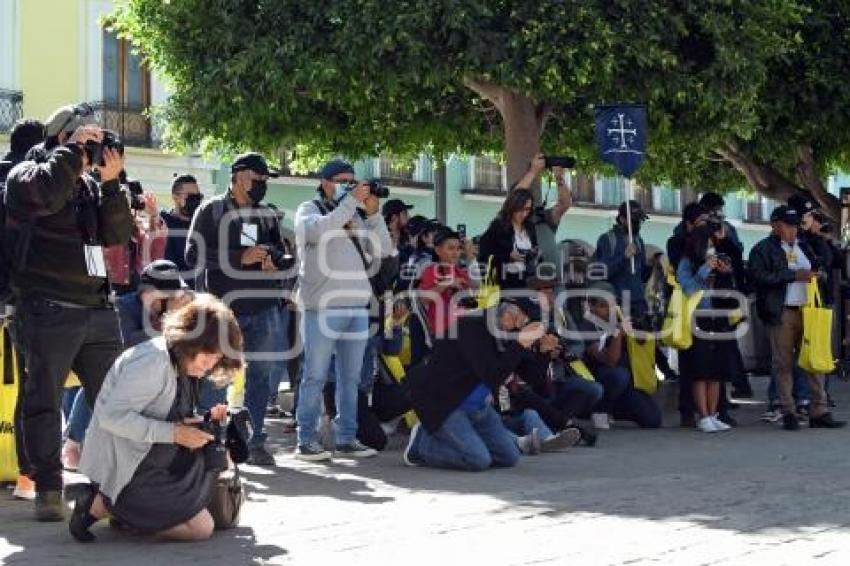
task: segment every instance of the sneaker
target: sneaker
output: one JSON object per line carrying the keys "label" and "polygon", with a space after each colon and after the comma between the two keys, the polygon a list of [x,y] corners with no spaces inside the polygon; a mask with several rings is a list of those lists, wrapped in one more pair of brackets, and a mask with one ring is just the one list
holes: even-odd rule
{"label": "sneaker", "polygon": [[413,453],[412,449],[421,427],[421,423],[416,423],[411,429],[408,443],[403,453],[403,459],[406,465],[413,467],[422,465],[422,462],[418,460]]}
{"label": "sneaker", "polygon": [[798,416],[802,417],[804,420],[810,416],[810,401],[802,401],[797,404],[797,412]]}
{"label": "sneaker", "polygon": [[65,514],[61,491],[55,491],[36,492],[35,499],[35,517],[38,522],[60,522],[65,520]]}
{"label": "sneaker", "polygon": [[727,412],[723,411],[715,415],[715,419],[730,427],[734,428],[738,425],[738,421]]}
{"label": "sneaker", "polygon": [[24,500],[34,500],[36,496],[36,489],[35,482],[26,476],[20,475],[17,480],[13,493],[13,497]]}
{"label": "sneaker", "polygon": [[779,409],[774,407],[770,407],[761,417],[761,421],[768,423],[777,423],[783,420],[783,416],[782,411]]}
{"label": "sneaker", "polygon": [[782,428],[789,431],[798,430],[800,429],[800,423],[797,415],[788,413],[782,416]]}
{"label": "sneaker", "polygon": [[363,458],[368,458],[376,456],[379,453],[374,449],[366,446],[356,439],[350,443],[337,445],[333,453],[342,457]]}
{"label": "sneaker", "polygon": [[247,463],[256,466],[275,466],[276,463],[273,455],[266,450],[264,446],[254,446],[250,448],[250,455]]}
{"label": "sneaker", "polygon": [[705,433],[715,433],[720,431],[715,425],[714,420],[710,417],[703,417],[698,421],[697,426],[698,430]]}
{"label": "sneaker", "polygon": [[539,433],[539,429],[533,428],[530,434],[521,437],[517,437],[517,444],[522,454],[527,455],[536,455],[540,453],[542,449],[542,441]]}
{"label": "sneaker", "polygon": [[332,453],[324,449],[322,445],[317,442],[314,442],[307,445],[299,445],[296,450],[295,457],[296,459],[304,461],[324,461],[332,459]]}
{"label": "sneaker", "polygon": [[72,471],[77,471],[78,469],[81,455],[81,444],[70,439],[66,439],[63,445],[61,457],[62,464],[65,470]]}
{"label": "sneaker", "polygon": [[610,424],[609,415],[606,413],[593,413],[591,416],[591,421],[595,429],[600,430],[610,430]]}
{"label": "sneaker", "polygon": [[810,428],[827,428],[832,429],[845,427],[847,423],[844,421],[835,421],[831,413],[827,412],[820,416],[811,418],[809,422]]}
{"label": "sneaker", "polygon": [[563,430],[542,441],[542,452],[553,452],[565,450],[578,444],[581,439],[581,431],[577,428],[572,427]]}
{"label": "sneaker", "polygon": [[709,418],[713,419],[712,420],[714,425],[718,432],[730,431],[733,427],[726,423],[717,416],[719,415],[715,415]]}

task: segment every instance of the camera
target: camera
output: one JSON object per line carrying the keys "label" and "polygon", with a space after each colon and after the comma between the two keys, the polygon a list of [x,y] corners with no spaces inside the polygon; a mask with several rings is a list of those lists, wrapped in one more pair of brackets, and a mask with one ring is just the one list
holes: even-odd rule
{"label": "camera", "polygon": [[728,265],[731,265],[731,258],[728,254],[722,253],[718,253],[715,257],[720,263]]}
{"label": "camera", "polygon": [[213,439],[202,447],[205,469],[209,471],[222,471],[228,469],[228,456],[227,449],[225,445],[227,439],[225,427],[220,423],[211,420],[209,411],[204,417],[204,421],[198,424],[199,429],[212,435]]}
{"label": "camera", "polygon": [[122,157],[124,154],[124,146],[115,132],[108,130],[103,130],[103,140],[99,143],[91,139],[85,143],[84,150],[86,153],[90,164],[94,166],[105,166],[105,161],[103,155],[104,149],[111,149],[117,151]]}
{"label": "camera", "polygon": [[725,216],[718,212],[712,212],[706,216],[706,225],[712,232],[716,232],[721,230],[725,221]]}
{"label": "camera", "polygon": [[576,162],[575,158],[568,156],[545,156],[545,166],[548,170],[554,167],[559,167],[567,169],[571,169],[574,168]]}
{"label": "camera", "polygon": [[140,181],[136,179],[129,179],[124,169],[119,174],[119,183],[127,187],[130,198],[130,208],[135,211],[142,211],[146,209],[144,198],[144,190]]}
{"label": "camera", "polygon": [[286,270],[290,269],[294,266],[295,262],[294,256],[276,248],[269,248],[268,251],[270,257],[275,266],[276,266],[282,270]]}
{"label": "camera", "polygon": [[465,240],[467,236],[466,228],[466,224],[458,224],[457,227],[457,232],[461,240]]}

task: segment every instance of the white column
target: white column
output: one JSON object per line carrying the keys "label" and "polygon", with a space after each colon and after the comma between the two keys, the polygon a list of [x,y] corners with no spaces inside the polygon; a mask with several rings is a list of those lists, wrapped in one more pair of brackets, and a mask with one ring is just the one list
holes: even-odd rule
{"label": "white column", "polygon": [[19,0],[0,0],[0,88],[18,90],[20,83],[20,11]]}
{"label": "white column", "polygon": [[86,0],[81,11],[84,19],[82,23],[82,33],[84,38],[81,69],[85,70],[80,76],[83,83],[83,98],[87,101],[99,101],[103,99],[103,29],[99,22],[100,18],[114,12],[114,3],[110,0]]}

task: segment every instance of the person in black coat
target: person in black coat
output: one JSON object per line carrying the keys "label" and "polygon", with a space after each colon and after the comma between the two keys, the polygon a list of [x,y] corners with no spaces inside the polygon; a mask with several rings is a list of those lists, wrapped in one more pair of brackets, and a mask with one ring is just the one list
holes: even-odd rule
{"label": "person in black coat", "polygon": [[413,408],[421,422],[413,428],[404,457],[406,464],[475,471],[482,471],[494,465],[508,467],[516,465],[520,455],[516,437],[505,428],[499,415],[492,406],[492,391],[504,383],[520,364],[522,351],[530,349],[545,333],[542,323],[529,323],[528,315],[515,304],[504,302],[497,307],[484,311],[483,316],[469,315],[458,320],[457,337],[437,340],[430,359],[410,370],[405,381]]}
{"label": "person in black coat", "polygon": [[479,261],[486,265],[492,258],[492,267],[495,271],[500,289],[526,289],[526,278],[533,274],[539,260],[539,251],[534,226],[530,219],[533,209],[533,194],[525,189],[516,189],[507,196],[501,209],[486,231],[481,237],[479,245]]}

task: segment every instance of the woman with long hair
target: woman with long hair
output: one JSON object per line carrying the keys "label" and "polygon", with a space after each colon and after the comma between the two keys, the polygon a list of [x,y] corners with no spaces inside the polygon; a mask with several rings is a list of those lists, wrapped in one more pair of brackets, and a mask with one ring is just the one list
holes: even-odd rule
{"label": "woman with long hair", "polygon": [[515,189],[507,195],[500,211],[481,238],[479,246],[479,260],[486,265],[492,259],[492,264],[496,272],[499,284],[502,289],[519,289],[526,288],[526,279],[530,276],[537,265],[539,253],[534,227],[531,220],[534,209],[533,193],[525,189]]}
{"label": "woman with long hair", "polygon": [[700,301],[694,316],[694,335],[692,347],[680,353],[681,374],[691,379],[694,399],[699,416],[697,427],[700,431],[708,433],[726,431],[732,428],[717,417],[722,389],[721,384],[730,379],[735,369],[737,343],[734,334],[734,327],[728,313],[713,314],[705,311],[709,309],[731,309],[739,306],[731,293],[738,289],[742,270],[741,254],[737,246],[727,245],[724,227],[707,225],[695,228],[687,237],[684,255],[677,269],[677,277],[685,295],[691,296],[701,291],[705,294]]}
{"label": "woman with long hair", "polygon": [[[207,508],[219,468],[207,467],[203,448],[214,438],[198,427],[194,409],[199,379],[209,379],[224,383],[243,366],[242,354],[243,338],[234,314],[218,298],[200,293],[188,304],[166,315],[162,327],[162,335],[128,350],[115,361],[106,378],[97,400],[80,463],[80,471],[93,482],[77,499],[69,527],[71,533],[79,542],[92,542],[95,537],[89,530],[92,524],[109,516],[125,526],[173,540],[199,540],[209,538],[213,530],[213,520]],[[226,419],[226,406],[218,405],[210,409],[210,419],[220,421]]]}

